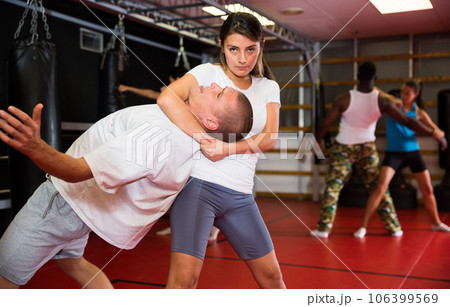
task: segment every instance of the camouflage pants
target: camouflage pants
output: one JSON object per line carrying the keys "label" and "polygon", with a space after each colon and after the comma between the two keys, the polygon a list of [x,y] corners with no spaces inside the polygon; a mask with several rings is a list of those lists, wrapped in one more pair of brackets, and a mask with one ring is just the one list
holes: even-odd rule
{"label": "camouflage pants", "polygon": [[[318,223],[318,230],[324,232],[330,232],[335,218],[339,195],[345,183],[350,176],[353,164],[362,179],[366,188],[368,189],[370,194],[376,188],[379,172],[379,159],[374,142],[352,145],[345,145],[335,142],[333,146],[330,158],[330,165],[326,181],[326,186],[320,214],[320,219]],[[402,229],[398,220],[390,193],[387,190],[382,197],[380,204],[378,208],[378,212],[388,232],[392,233]]]}

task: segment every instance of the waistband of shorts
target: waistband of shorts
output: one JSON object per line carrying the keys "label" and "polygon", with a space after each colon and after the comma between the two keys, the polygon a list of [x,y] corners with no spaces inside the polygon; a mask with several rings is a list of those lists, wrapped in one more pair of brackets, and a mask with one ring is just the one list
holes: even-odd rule
{"label": "waistband of shorts", "polygon": [[253,197],[253,195],[248,193],[245,193],[231,189],[221,185],[207,181],[194,177],[189,177],[188,181],[187,181],[186,185],[193,183],[196,184],[200,184],[206,186],[210,188],[215,189],[228,194],[241,195],[248,195]]}

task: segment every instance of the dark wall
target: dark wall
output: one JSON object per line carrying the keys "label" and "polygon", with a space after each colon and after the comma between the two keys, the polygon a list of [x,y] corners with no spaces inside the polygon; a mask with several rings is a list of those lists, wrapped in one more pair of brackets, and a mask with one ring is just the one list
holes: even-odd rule
{"label": "dark wall", "polygon": [[[90,122],[97,120],[98,73],[101,58],[100,54],[79,49],[79,28],[87,26],[82,26],[48,16],[48,22],[52,36],[52,41],[56,44],[57,60],[57,81],[58,93],[61,109],[61,121]],[[0,92],[1,106],[5,106],[5,83],[6,61],[8,53],[8,47],[12,41],[24,8],[9,4],[4,2],[0,2],[0,16],[3,25],[1,29],[0,42],[1,77]],[[164,50],[128,40],[127,45],[163,82],[168,83],[168,71],[174,64],[176,57],[176,53]],[[135,57],[130,54],[130,67],[127,77],[127,83],[132,86],[150,88],[158,91],[163,84],[142,64]],[[176,48],[178,49],[179,37],[164,32],[125,20],[126,33],[131,34]],[[96,18],[85,8],[79,4],[68,1],[52,1],[43,1],[47,8],[93,23],[100,24]],[[127,105],[133,105],[156,102],[132,94],[126,94]],[[100,12],[95,12],[108,27],[113,28],[117,21],[117,16],[108,15]],[[185,49],[193,53],[201,54],[203,45],[185,40]],[[28,18],[21,33],[27,33],[31,19]],[[200,63],[199,59],[188,58],[192,67]],[[105,47],[111,36],[107,33],[103,33]],[[39,14],[39,26],[42,26],[41,19]]]}
{"label": "dark wall", "polygon": [[[86,26],[82,26],[47,15],[53,42],[56,46],[57,68],[57,90],[62,122],[95,122],[98,118],[98,79],[101,54],[82,50],[79,45],[81,27],[99,32]],[[132,86],[159,90],[163,84],[153,74],[159,77],[164,83],[168,83],[168,71],[174,65],[177,54],[172,52],[132,41],[127,40],[128,47],[144,62],[148,69],[130,53],[130,64],[126,83]],[[0,0],[0,19],[2,23],[0,30],[0,108],[5,109],[7,102],[7,60],[9,49],[23,12],[24,8]],[[178,49],[179,37],[175,35],[125,20],[126,33]],[[92,23],[101,25],[94,15],[77,1],[59,0],[45,0],[44,4],[46,9],[54,11]],[[7,159],[0,159],[0,190],[7,190],[9,186]],[[126,105],[136,105],[156,102],[127,92],[126,97]],[[185,39],[184,44],[186,51],[200,55],[205,45]],[[110,15],[97,11],[93,11],[109,27],[113,29],[118,20],[117,15]],[[64,150],[71,143],[76,136],[72,133],[63,133]],[[20,34],[26,34],[29,30],[31,11],[28,17]],[[7,149],[4,144],[0,144],[0,156],[7,156]],[[201,63],[199,59],[189,58],[191,68]],[[4,210],[0,210],[0,235],[4,222]],[[103,32],[104,47],[112,35]],[[9,193],[0,193],[0,199],[9,198]],[[39,27],[42,32],[42,25],[41,14],[39,14]]]}

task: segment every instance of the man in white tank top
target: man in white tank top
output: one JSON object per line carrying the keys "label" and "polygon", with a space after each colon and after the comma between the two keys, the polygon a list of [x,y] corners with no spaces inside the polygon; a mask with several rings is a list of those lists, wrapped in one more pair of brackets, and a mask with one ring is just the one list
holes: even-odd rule
{"label": "man in white tank top", "polygon": [[[339,130],[332,148],[329,160],[330,165],[326,181],[326,185],[317,229],[312,231],[310,235],[327,238],[331,231],[335,216],[340,192],[348,178],[354,165],[370,194],[376,188],[379,171],[379,160],[374,141],[376,124],[381,115],[385,113],[400,123],[417,132],[428,135],[433,135],[433,130],[414,119],[407,116],[395,106],[396,98],[374,88],[376,77],[376,68],[373,62],[364,62],[359,66],[358,73],[359,82],[356,90],[351,90],[338,96],[333,103],[332,108],[323,121],[317,133],[317,142],[321,142],[331,124],[341,115]],[[394,236],[401,236],[402,232],[389,191],[383,195],[378,211],[388,233]]]}

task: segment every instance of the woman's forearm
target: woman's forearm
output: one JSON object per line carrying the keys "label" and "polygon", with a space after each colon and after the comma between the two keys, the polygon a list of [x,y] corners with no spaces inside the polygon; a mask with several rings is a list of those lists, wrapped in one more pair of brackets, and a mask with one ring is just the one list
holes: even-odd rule
{"label": "woman's forearm", "polygon": [[239,141],[231,147],[230,154],[242,154],[250,152],[251,153],[259,153],[271,150],[275,147],[278,136],[279,122],[279,109],[280,105],[277,103],[270,103],[266,106],[267,112],[267,117],[266,124],[262,132],[255,135],[247,139]]}
{"label": "woman's forearm", "polygon": [[255,153],[259,153],[268,151],[274,148],[275,146],[278,134],[277,132],[262,132],[252,137],[238,142],[234,144],[230,144],[230,154],[236,154]]}
{"label": "woman's forearm", "polygon": [[179,79],[167,87],[161,94],[157,100],[157,104],[170,120],[185,133],[198,141],[201,139],[201,132],[205,132],[205,130],[200,124],[191,111],[186,105],[184,101],[188,99],[189,88],[185,88],[190,84],[183,84],[183,82],[179,83],[183,79]]}

